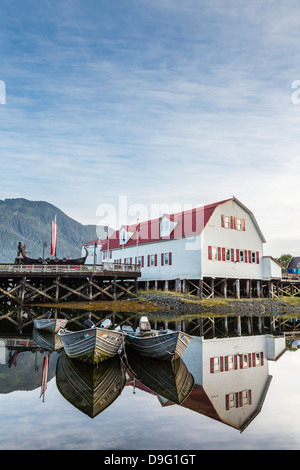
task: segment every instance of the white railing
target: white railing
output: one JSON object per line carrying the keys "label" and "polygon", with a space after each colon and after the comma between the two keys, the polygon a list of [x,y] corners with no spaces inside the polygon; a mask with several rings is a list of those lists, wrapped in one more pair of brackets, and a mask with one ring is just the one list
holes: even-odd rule
{"label": "white railing", "polygon": [[0,273],[18,273],[22,272],[27,273],[95,273],[115,272],[126,273],[140,273],[141,271],[140,265],[120,264],[111,263],[107,262],[100,265],[61,265],[57,264],[49,265],[24,265],[4,264],[0,264]]}

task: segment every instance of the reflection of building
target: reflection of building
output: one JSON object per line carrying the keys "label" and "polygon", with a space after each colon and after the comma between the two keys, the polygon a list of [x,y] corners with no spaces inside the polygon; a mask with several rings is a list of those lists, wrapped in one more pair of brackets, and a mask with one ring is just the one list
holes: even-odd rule
{"label": "reflection of building", "polygon": [[195,338],[182,356],[189,370],[194,376],[196,386],[183,405],[200,413],[221,421],[226,424],[242,431],[256,416],[260,412],[272,378],[268,371],[268,360],[276,361],[286,349],[284,336],[274,337],[270,334],[260,336],[254,336],[205,340],[201,337]]}
{"label": "reflection of building", "polygon": [[[268,361],[276,361],[286,350],[285,340],[284,336],[275,337],[271,335],[260,335],[240,337],[205,339],[201,337],[195,337],[181,357],[194,379],[194,387],[182,403],[181,406],[208,417],[219,421],[241,431],[245,429],[261,410],[272,379],[268,370]],[[174,404],[168,397],[168,392],[151,389],[140,381],[135,381],[131,379],[127,383],[151,393],[156,392],[162,406],[169,406]]]}

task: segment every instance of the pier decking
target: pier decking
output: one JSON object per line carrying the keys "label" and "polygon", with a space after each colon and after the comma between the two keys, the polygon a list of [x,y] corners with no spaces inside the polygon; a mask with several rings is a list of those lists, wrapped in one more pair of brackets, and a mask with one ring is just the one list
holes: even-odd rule
{"label": "pier decking", "polygon": [[136,294],[137,288],[137,279],[141,274],[140,267],[136,265],[106,263],[99,265],[24,265],[0,264],[0,303],[5,304],[9,303],[22,304],[36,303],[39,302],[56,303],[67,300],[71,301],[82,300],[88,301],[101,300],[117,300],[126,295]]}

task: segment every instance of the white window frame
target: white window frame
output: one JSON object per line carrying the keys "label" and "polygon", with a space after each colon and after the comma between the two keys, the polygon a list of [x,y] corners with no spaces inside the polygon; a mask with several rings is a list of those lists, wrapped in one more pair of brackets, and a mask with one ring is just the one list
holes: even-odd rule
{"label": "white window frame", "polygon": [[150,267],[154,267],[155,265],[155,256],[156,255],[152,254],[150,256]]}
{"label": "white window frame", "polygon": [[220,357],[214,357],[214,373],[216,373],[220,372]]}
{"label": "white window frame", "polygon": [[245,250],[239,250],[239,261],[243,263],[245,262]]}
{"label": "white window frame", "polygon": [[169,265],[169,251],[168,253],[164,253],[163,255],[164,265]]}
{"label": "white window frame", "polygon": [[224,219],[224,228],[229,229],[230,229],[230,216],[226,216],[225,214]]}
{"label": "white window frame", "polygon": [[212,249],[212,259],[213,261],[218,260],[218,248],[213,246]]}

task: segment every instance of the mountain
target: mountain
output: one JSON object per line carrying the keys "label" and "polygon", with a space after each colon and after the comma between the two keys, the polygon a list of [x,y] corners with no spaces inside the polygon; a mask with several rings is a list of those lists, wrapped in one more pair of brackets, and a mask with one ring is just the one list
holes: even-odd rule
{"label": "mountain", "polygon": [[43,246],[46,241],[45,257],[50,257],[51,223],[56,214],[57,228],[57,258],[69,257],[76,258],[81,256],[81,248],[83,243],[97,239],[99,237],[105,239],[104,228],[93,225],[82,225],[51,204],[43,201],[31,201],[21,198],[16,199],[10,199],[0,200],[0,263],[13,263],[17,253],[17,246],[19,241],[26,246],[26,250],[29,256],[36,258],[43,256]]}

